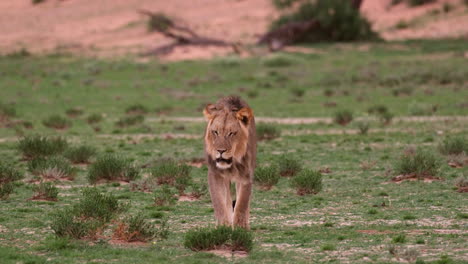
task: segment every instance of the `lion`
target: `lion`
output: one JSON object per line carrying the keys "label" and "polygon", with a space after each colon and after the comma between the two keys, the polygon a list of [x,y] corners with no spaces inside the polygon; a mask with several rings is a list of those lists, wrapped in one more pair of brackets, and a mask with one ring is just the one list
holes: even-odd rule
{"label": "lion", "polygon": [[[203,111],[207,121],[207,125],[204,138],[205,146],[205,155],[208,168],[208,184],[217,225],[236,226],[249,229],[250,203],[255,166],[256,166],[256,136],[255,121],[252,109],[241,98],[234,96],[229,96],[219,100],[214,104],[208,104]],[[230,189],[231,182],[235,182],[236,186],[236,198],[233,204]]]}

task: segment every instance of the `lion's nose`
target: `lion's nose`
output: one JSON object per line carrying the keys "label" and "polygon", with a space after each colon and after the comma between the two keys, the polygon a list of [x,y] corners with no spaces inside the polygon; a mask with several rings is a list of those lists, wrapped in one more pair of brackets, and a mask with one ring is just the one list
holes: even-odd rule
{"label": "lion's nose", "polygon": [[226,149],[219,149],[216,151],[218,151],[221,156],[225,151],[226,153]]}

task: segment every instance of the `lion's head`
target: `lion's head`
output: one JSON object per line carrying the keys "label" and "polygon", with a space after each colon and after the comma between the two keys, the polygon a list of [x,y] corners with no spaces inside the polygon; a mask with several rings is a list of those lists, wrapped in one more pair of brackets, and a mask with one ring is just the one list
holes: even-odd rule
{"label": "lion's head", "polygon": [[241,163],[243,158],[247,152],[249,135],[250,131],[249,127],[253,118],[253,111],[237,97],[227,97],[219,101],[215,104],[208,104],[204,110],[204,114],[208,122],[205,134],[205,148],[207,153],[216,163],[216,167],[223,170],[228,169],[232,167],[233,162]]}

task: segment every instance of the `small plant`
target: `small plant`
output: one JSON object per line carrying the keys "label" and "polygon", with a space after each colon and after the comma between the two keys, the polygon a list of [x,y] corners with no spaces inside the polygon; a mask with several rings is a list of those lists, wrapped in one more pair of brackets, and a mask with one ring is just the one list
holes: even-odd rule
{"label": "small plant", "polygon": [[248,231],[244,229],[240,228],[235,228],[234,231],[231,227],[225,226],[219,226],[215,228],[199,228],[192,230],[188,231],[185,236],[184,242],[184,246],[194,251],[209,250],[214,249],[225,246],[229,247],[233,250],[244,250],[248,252],[252,249],[253,245],[253,238],[252,234]]}
{"label": "small plant", "polygon": [[98,219],[101,221],[107,222],[111,220],[118,213],[123,211],[127,208],[118,202],[117,198],[111,194],[104,194],[100,192],[97,188],[85,188],[82,192],[82,197],[79,202],[79,203],[74,206],[74,210],[76,211],[79,216],[86,218],[91,218]]}
{"label": "small plant", "polygon": [[437,175],[441,164],[438,158],[431,152],[419,148],[414,151],[408,151],[400,157],[400,159],[396,162],[394,170],[397,175],[411,175],[417,178],[433,177]]}
{"label": "small plant", "polygon": [[325,244],[323,245],[322,245],[321,249],[324,251],[333,251],[337,248],[332,244]]}
{"label": "small plant", "polygon": [[78,108],[71,108],[66,110],[66,115],[72,118],[74,118],[80,116],[84,113],[82,109]]}
{"label": "small plant", "polygon": [[378,117],[380,121],[383,125],[386,125],[390,124],[394,116],[392,113],[388,112],[385,112],[380,114],[379,113]]}
{"label": "small plant", "polygon": [[64,179],[73,180],[76,173],[77,169],[72,167],[69,161],[62,157],[56,156],[55,157],[45,158],[38,158],[28,161],[28,169],[33,175],[38,176],[44,179],[51,180],[57,180]]}
{"label": "small plant", "polygon": [[359,134],[364,135],[366,135],[368,132],[370,125],[371,124],[367,121],[360,121],[356,123],[358,124],[357,125],[359,130]]}
{"label": "small plant", "polygon": [[322,190],[322,176],[320,172],[308,169],[303,169],[298,175],[291,179],[291,186],[296,189],[298,195],[315,194]]}
{"label": "small plant", "polygon": [[180,194],[182,194],[187,186],[190,185],[191,181],[190,173],[191,167],[185,164],[178,165],[176,161],[170,159],[161,160],[152,170],[151,173],[156,180],[158,184],[168,184],[174,186],[178,189]]}
{"label": "small plant", "polygon": [[256,126],[257,139],[260,140],[271,140],[276,138],[280,136],[282,134],[281,133],[280,129],[276,126],[269,124],[261,123]]}
{"label": "small plant", "polygon": [[370,114],[382,114],[388,112],[388,110],[387,106],[383,105],[374,105],[370,107],[369,107],[367,111]]}
{"label": "small plant", "polygon": [[255,98],[258,97],[259,94],[257,90],[251,89],[250,88],[247,92],[247,97],[251,98]]}
{"label": "small plant", "polygon": [[190,185],[191,189],[191,196],[198,199],[200,197],[208,195],[209,191],[208,189],[208,185],[205,183],[194,183]]}
{"label": "small plant", "polygon": [[71,126],[72,125],[70,121],[63,117],[59,115],[53,115],[49,117],[42,122],[44,126],[51,128],[58,129],[65,129]]}
{"label": "small plant", "polygon": [[148,108],[140,104],[135,104],[126,108],[125,113],[131,115],[143,115],[148,113],[149,112]]}
{"label": "small plant", "polygon": [[116,126],[123,128],[126,127],[132,126],[143,123],[144,120],[144,116],[142,115],[136,115],[134,116],[122,117],[116,122]]}
{"label": "small plant", "polygon": [[128,242],[133,242],[138,241],[145,242],[154,239],[157,235],[157,229],[155,225],[149,222],[145,219],[143,214],[140,213],[133,216],[126,217],[122,222],[120,222],[114,230],[114,238]]}
{"label": "small plant", "polygon": [[62,237],[69,238],[80,239],[93,233],[99,227],[99,223],[92,221],[88,221],[80,220],[71,209],[65,209],[55,213],[52,215],[52,219],[51,228],[54,232],[57,237]]}
{"label": "small plant", "polygon": [[300,161],[293,156],[285,154],[283,155],[282,155],[278,158],[279,172],[281,176],[285,177],[289,177],[294,176],[299,172],[302,170],[302,165]]}
{"label": "small plant", "polygon": [[413,102],[409,104],[408,109],[409,115],[416,116],[427,116],[431,115],[435,112],[437,111],[437,106],[425,103],[424,103]]}
{"label": "small plant", "polygon": [[22,153],[23,157],[26,159],[30,159],[61,154],[69,146],[66,140],[60,137],[52,138],[45,137],[39,136],[28,136],[21,139],[18,143],[18,148]]}
{"label": "small plant", "polygon": [[406,242],[406,238],[405,234],[400,234],[392,238],[393,243],[404,243]]}
{"label": "small plant", "polygon": [[16,109],[11,105],[7,105],[0,102],[0,122],[3,120],[8,120],[8,119],[16,116]]}
{"label": "small plant", "polygon": [[114,154],[104,154],[97,159],[91,166],[88,173],[88,179],[90,183],[95,183],[101,180],[106,180],[111,181],[120,180],[129,182],[138,178],[141,171],[133,165],[130,161],[124,158]]}
{"label": "small plant", "polygon": [[156,206],[168,206],[172,205],[176,202],[175,193],[172,188],[168,185],[163,185],[160,189],[155,191],[155,196],[154,201]]}
{"label": "small plant", "polygon": [[14,182],[23,178],[23,175],[13,167],[13,165],[4,162],[0,160],[0,199],[4,199],[8,198],[11,193],[13,192],[14,186]]}
{"label": "small plant", "polygon": [[339,124],[340,125],[345,126],[350,123],[353,119],[353,115],[351,111],[347,110],[340,110],[335,113],[334,118],[335,123]]}
{"label": "small plant", "polygon": [[95,148],[89,146],[83,145],[82,146],[69,148],[64,154],[65,157],[75,164],[85,164],[89,163],[90,158],[95,155],[96,151]]}
{"label": "small plant", "polygon": [[258,167],[255,169],[254,178],[254,182],[258,184],[262,189],[267,190],[271,189],[272,187],[278,183],[280,176],[278,169],[276,166],[267,166],[263,167]]}
{"label": "small plant", "polygon": [[88,124],[96,124],[102,121],[103,118],[101,114],[95,114],[97,113],[93,114],[92,114],[87,117],[87,119],[86,119]]}
{"label": "small plant", "polygon": [[292,65],[296,63],[290,56],[288,56],[281,54],[275,54],[264,58],[262,62],[264,66],[271,67],[286,67]]}
{"label": "small plant", "polygon": [[468,154],[468,141],[462,136],[454,136],[450,137],[446,137],[439,145],[438,148],[441,153],[445,155],[457,155],[464,154],[462,153]]}
{"label": "small plant", "polygon": [[455,181],[455,185],[458,189],[458,192],[464,193],[462,192],[468,192],[468,178],[464,176],[459,176]]}
{"label": "small plant", "polygon": [[296,98],[300,98],[304,96],[305,92],[305,90],[300,88],[294,88],[290,90],[293,96],[298,97]]}
{"label": "small plant", "polygon": [[57,201],[58,195],[59,192],[57,187],[55,187],[52,183],[48,182],[44,183],[42,182],[38,185],[34,186],[33,191],[34,189],[35,193],[34,196],[30,199],[35,200],[42,200]]}

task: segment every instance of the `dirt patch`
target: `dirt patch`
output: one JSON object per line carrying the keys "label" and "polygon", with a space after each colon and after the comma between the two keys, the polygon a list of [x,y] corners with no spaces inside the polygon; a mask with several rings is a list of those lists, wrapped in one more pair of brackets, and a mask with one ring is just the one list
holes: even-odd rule
{"label": "dirt patch", "polygon": [[128,242],[123,240],[115,239],[114,238],[108,241],[109,244],[124,247],[135,247],[150,246],[150,244],[145,242],[137,241]]}
{"label": "dirt patch", "polygon": [[396,183],[400,183],[404,181],[414,181],[421,180],[424,182],[433,183],[431,182],[438,181],[443,181],[443,179],[439,177],[437,177],[430,175],[419,175],[415,173],[410,173],[412,174],[400,175],[396,176],[391,179],[391,181]]}
{"label": "dirt patch", "polygon": [[370,230],[355,230],[359,233],[368,234],[391,234],[394,232],[390,231],[386,231]]}
{"label": "dirt patch", "polygon": [[248,256],[248,253],[245,251],[233,251],[229,249],[212,249],[214,250],[210,250],[206,251],[206,252],[214,254],[218,256],[224,257],[227,258],[244,258]]}
{"label": "dirt patch", "polygon": [[179,196],[178,201],[183,202],[190,202],[197,201],[200,199],[196,197],[195,196],[186,194],[187,195],[183,195]]}

